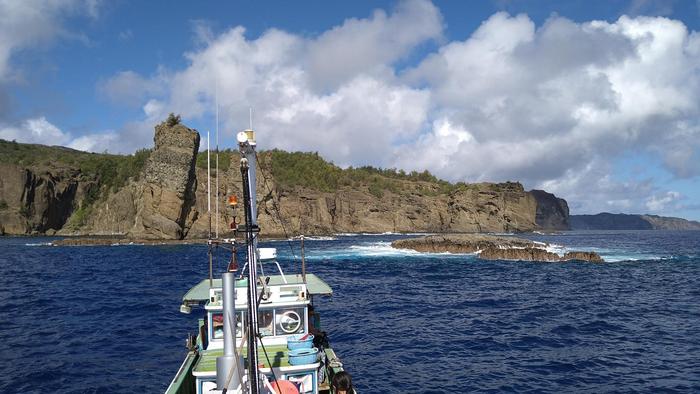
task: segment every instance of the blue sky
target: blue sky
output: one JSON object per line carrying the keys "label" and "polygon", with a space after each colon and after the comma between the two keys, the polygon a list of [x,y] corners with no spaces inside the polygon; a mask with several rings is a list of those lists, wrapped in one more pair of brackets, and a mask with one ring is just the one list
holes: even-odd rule
{"label": "blue sky", "polygon": [[542,188],[568,200],[572,213],[620,212],[664,214],[700,220],[700,33],[698,1],[506,1],[462,2],[448,1],[262,2],[244,1],[218,2],[61,0],[53,2],[0,0],[0,117],[0,138],[69,146],[80,149],[129,153],[152,144],[152,127],[170,112],[181,113],[186,124],[203,132],[215,129],[214,103],[218,94],[222,146],[231,147],[233,133],[247,126],[248,107],[253,107],[262,147],[314,151],[342,166],[363,164],[430,171],[447,180],[472,182],[518,180],[528,188]]}

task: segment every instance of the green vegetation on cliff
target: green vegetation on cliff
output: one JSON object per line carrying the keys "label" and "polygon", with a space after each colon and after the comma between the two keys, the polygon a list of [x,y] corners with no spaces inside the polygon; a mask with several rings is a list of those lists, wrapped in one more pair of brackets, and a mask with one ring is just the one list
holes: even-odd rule
{"label": "green vegetation on cliff", "polygon": [[[432,196],[448,193],[455,190],[469,188],[469,185],[461,182],[453,184],[438,178],[426,170],[421,172],[378,168],[369,166],[341,168],[325,160],[316,152],[290,152],[275,149],[258,153],[262,168],[266,176],[272,176],[280,187],[290,189],[296,187],[301,187],[323,192],[335,192],[344,187],[366,188],[372,195],[381,198],[388,191],[399,194],[414,190],[426,195]],[[0,140],[0,162],[10,163],[25,167],[53,169],[60,167],[76,169],[85,180],[94,180],[96,187],[90,188],[80,207],[91,205],[107,192],[115,192],[125,185],[129,178],[137,180],[150,154],[153,149],[141,149],[131,155],[119,155],[104,153],[91,153],[58,146],[19,143],[12,141]],[[219,169],[225,172],[238,163],[239,155],[237,151],[230,149],[224,149],[219,152]],[[207,151],[201,151],[197,153],[196,166],[202,169],[207,169]],[[215,152],[211,153],[212,169],[215,165]]]}
{"label": "green vegetation on cliff", "polygon": [[[207,151],[200,151],[200,134],[181,123],[180,117],[172,113],[165,121],[155,126],[153,149],[140,150],[131,155],[89,153],[63,147],[0,141],[0,168],[4,173],[0,190],[0,232],[15,234],[41,233],[51,230],[82,234],[125,234],[161,238],[178,238],[209,235],[206,215],[207,188],[197,187],[206,181]],[[278,234],[287,230],[269,213],[275,211],[282,216],[295,218],[293,232],[300,234],[322,234],[339,232],[464,231],[528,231],[541,226],[537,219],[543,215],[547,227],[556,196],[544,193],[538,200],[518,182],[468,184],[447,182],[426,171],[408,171],[367,166],[342,168],[313,152],[290,152],[275,149],[258,152],[258,180],[268,191],[260,202],[259,219],[270,234]],[[240,156],[235,146],[212,156],[209,164],[219,167],[219,181],[228,194],[229,186],[240,182],[238,167]],[[568,210],[563,210],[556,220],[568,221]],[[222,213],[223,224],[231,219],[227,213]],[[221,186],[215,195],[220,198]]]}
{"label": "green vegetation on cliff", "polygon": [[370,193],[379,198],[387,191],[401,193],[406,187],[406,182],[423,182],[429,185],[418,185],[425,193],[432,194],[445,193],[464,185],[463,183],[453,184],[439,179],[426,170],[422,172],[413,171],[408,173],[403,170],[375,168],[371,166],[351,167],[344,169],[324,160],[318,153],[302,152],[288,152],[276,149],[262,153],[271,156],[271,168],[273,176],[280,186],[289,188],[299,186],[325,192],[336,192],[341,186],[361,187],[366,186]]}
{"label": "green vegetation on cliff", "polygon": [[[0,163],[14,164],[22,167],[31,168],[38,171],[62,169],[75,170],[77,178],[93,183],[93,186],[86,189],[86,194],[71,219],[71,223],[76,226],[82,225],[89,213],[90,207],[101,197],[118,190],[124,186],[130,178],[137,180],[151,152],[151,149],[141,149],[130,155],[120,155],[104,153],[99,154],[80,151],[64,147],[20,143],[0,139]],[[22,212],[23,216],[28,216],[28,213]]]}
{"label": "green vegetation on cliff", "polygon": [[137,179],[150,154],[151,149],[141,149],[130,155],[119,155],[104,153],[100,154],[80,151],[64,147],[33,144],[24,144],[0,139],[0,162],[14,164],[25,167],[53,169],[59,167],[78,169],[82,175],[88,178],[95,179],[99,186],[115,192],[124,185],[129,178]]}
{"label": "green vegetation on cliff", "polygon": [[[237,162],[239,157],[238,152],[230,149],[219,150],[219,167],[220,171],[227,171],[229,168],[232,162]],[[201,151],[197,153],[196,163],[196,167],[207,170],[207,151]],[[216,166],[216,152],[212,150],[210,157],[212,171],[211,175],[215,178],[216,174],[214,170]]]}
{"label": "green vegetation on cliff", "polygon": [[289,187],[300,186],[326,192],[332,192],[336,190],[344,179],[342,169],[332,164],[327,162],[316,153],[308,153],[296,152],[290,153],[279,150],[273,150],[264,154],[271,156],[271,168],[273,176],[279,185],[283,187]]}
{"label": "green vegetation on cliff", "polygon": [[[370,193],[380,199],[387,190],[398,194],[407,189],[407,182],[413,182],[424,183],[417,186],[422,192],[428,195],[435,195],[448,192],[459,188],[468,187],[463,183],[452,184],[446,181],[439,179],[427,171],[420,172],[414,171],[408,173],[403,170],[377,168],[369,166],[341,168],[332,163],[325,160],[316,152],[287,152],[282,150],[275,149],[259,152],[258,156],[264,175],[268,177],[272,176],[280,187],[290,189],[296,187],[301,187],[323,192],[335,192],[344,186],[355,187],[366,187]],[[220,171],[228,171],[231,165],[237,165],[240,156],[237,151],[229,149],[219,150],[219,165]],[[207,151],[199,151],[197,157],[197,168],[207,169]],[[215,167],[215,152],[212,150],[210,160],[213,171]],[[212,170],[212,177],[217,176]]]}

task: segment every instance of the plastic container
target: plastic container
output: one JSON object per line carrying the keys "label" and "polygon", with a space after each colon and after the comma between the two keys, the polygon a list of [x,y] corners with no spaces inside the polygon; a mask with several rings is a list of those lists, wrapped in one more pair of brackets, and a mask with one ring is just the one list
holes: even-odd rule
{"label": "plastic container", "polygon": [[237,279],[235,282],[235,287],[240,288],[249,286],[248,285],[248,279],[246,278],[240,278],[242,279]]}
{"label": "plastic container", "polygon": [[304,348],[302,349],[298,349],[290,350],[288,354],[289,365],[296,365],[313,364],[317,362],[318,356],[318,348]]}
{"label": "plastic container", "polygon": [[287,338],[287,346],[289,350],[300,349],[309,349],[313,347],[313,342],[314,336],[309,333],[306,339],[302,340],[301,339],[305,334],[299,335],[292,335]]}

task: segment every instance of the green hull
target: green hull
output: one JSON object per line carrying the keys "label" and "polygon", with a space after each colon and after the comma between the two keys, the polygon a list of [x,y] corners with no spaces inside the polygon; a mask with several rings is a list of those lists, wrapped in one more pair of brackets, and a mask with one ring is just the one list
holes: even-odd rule
{"label": "green hull", "polygon": [[187,355],[175,377],[166,391],[166,394],[196,394],[196,379],[192,373],[193,370],[199,357],[198,351],[190,351]]}

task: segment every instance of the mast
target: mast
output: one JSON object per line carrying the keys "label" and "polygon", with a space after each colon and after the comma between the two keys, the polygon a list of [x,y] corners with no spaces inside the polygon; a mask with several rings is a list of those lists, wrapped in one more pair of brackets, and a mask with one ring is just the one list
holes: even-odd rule
{"label": "mast", "polygon": [[243,183],[243,192],[245,224],[245,236],[247,248],[248,266],[248,357],[248,374],[251,394],[258,394],[259,390],[258,355],[257,350],[258,331],[257,266],[257,234],[259,230],[257,226],[256,209],[256,183],[255,170],[256,172],[255,148],[256,144],[254,130],[246,130],[238,134],[239,149],[242,156],[240,170]]}
{"label": "mast", "polygon": [[212,232],[211,209],[211,198],[210,165],[210,133],[211,132],[207,131],[207,179],[208,217],[209,226],[208,237],[208,249],[209,271],[209,283],[210,289],[213,285],[213,264],[212,247],[211,238]]}
{"label": "mast", "polygon": [[216,189],[215,212],[215,235],[216,239],[219,239],[219,172],[218,174],[219,166],[219,117],[218,94],[218,86],[217,84],[216,93],[216,156]]}
{"label": "mast", "polygon": [[210,133],[211,132],[207,131],[207,200],[208,202],[207,206],[207,210],[209,219],[209,233],[208,238],[211,239],[212,232],[211,209],[211,197],[210,166]]}

